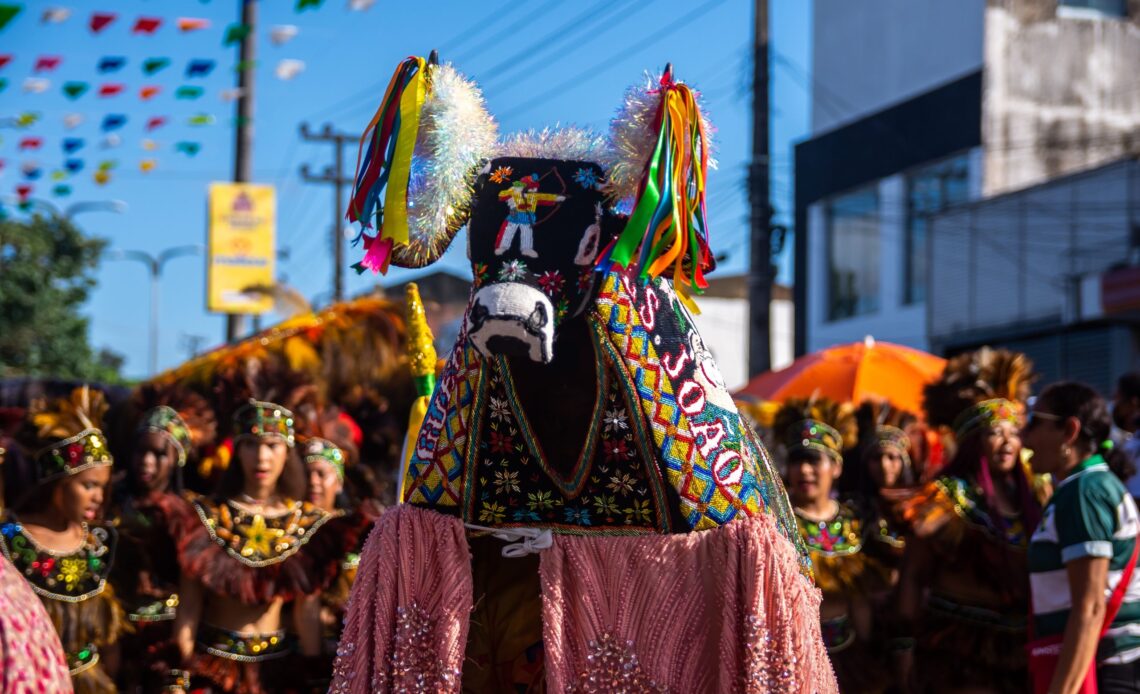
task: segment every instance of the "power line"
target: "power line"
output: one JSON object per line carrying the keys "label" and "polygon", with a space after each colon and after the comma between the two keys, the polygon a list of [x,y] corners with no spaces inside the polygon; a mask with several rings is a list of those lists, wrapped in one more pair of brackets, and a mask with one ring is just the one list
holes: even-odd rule
{"label": "power line", "polygon": [[579,84],[587,77],[598,74],[612,68],[621,61],[657,42],[688,24],[718,5],[723,4],[726,0],[710,0],[663,27],[649,36],[593,65],[568,79],[518,105],[500,120],[505,121],[526,112],[544,103],[553,96],[563,92],[569,87]]}

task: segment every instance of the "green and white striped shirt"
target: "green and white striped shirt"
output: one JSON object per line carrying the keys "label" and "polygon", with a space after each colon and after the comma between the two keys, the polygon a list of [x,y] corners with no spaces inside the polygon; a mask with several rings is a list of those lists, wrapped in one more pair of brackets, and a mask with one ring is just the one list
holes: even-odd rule
{"label": "green and white striped shirt", "polygon": [[[1058,484],[1043,512],[1042,521],[1032,537],[1028,554],[1035,631],[1038,638],[1063,634],[1071,609],[1071,595],[1065,564],[1084,557],[1101,557],[1109,559],[1109,570],[1104,594],[1107,601],[1120,581],[1124,568],[1130,560],[1140,527],[1140,520],[1134,500],[1100,456],[1093,456]],[[1140,660],[1140,569],[1133,573],[1120,610],[1098,649],[1097,660],[1102,663],[1119,664]]]}

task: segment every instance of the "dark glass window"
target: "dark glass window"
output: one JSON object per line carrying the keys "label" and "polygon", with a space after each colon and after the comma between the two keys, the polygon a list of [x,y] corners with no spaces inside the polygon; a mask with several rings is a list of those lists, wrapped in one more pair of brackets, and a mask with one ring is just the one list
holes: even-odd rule
{"label": "dark glass window", "polygon": [[830,199],[827,205],[828,310],[828,320],[836,320],[877,311],[880,304],[880,244],[879,199],[876,185]]}
{"label": "dark glass window", "polygon": [[968,157],[964,154],[959,156],[914,170],[907,177],[907,211],[904,248],[903,304],[913,304],[925,301],[927,276],[927,236],[930,216],[948,206],[969,201],[969,176]]}

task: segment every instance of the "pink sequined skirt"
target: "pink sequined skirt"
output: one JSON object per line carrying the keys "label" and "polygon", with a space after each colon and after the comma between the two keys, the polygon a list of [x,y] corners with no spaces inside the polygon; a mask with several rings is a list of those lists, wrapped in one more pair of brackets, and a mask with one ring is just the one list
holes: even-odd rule
{"label": "pink sequined skirt", "polygon": [[[681,535],[607,536],[555,536],[553,546],[540,553],[540,567],[546,690],[550,692],[795,692],[827,694],[839,691],[819,632],[819,592],[800,574],[795,551],[766,516],[735,521],[718,529]],[[363,553],[338,654],[331,692],[459,692],[472,603],[472,573],[466,533],[460,520],[403,504],[387,513],[377,523]]]}

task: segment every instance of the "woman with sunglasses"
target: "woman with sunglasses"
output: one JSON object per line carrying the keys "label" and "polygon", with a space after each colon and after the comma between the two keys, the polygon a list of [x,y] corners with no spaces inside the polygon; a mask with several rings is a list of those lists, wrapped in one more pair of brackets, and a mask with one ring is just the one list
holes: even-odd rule
{"label": "woman with sunglasses", "polygon": [[[1029,650],[1036,691],[1063,694],[1078,692],[1085,679],[1096,679],[1100,693],[1140,692],[1140,580],[1133,571],[1140,521],[1134,500],[1110,469],[1113,458],[1120,455],[1109,437],[1112,420],[1105,401],[1086,385],[1066,381],[1046,388],[1037,399],[1021,435],[1034,453],[1031,462],[1035,472],[1053,474],[1056,490],[1043,511],[1041,523],[1032,537],[1028,555],[1032,595],[1034,647]],[[1056,660],[1048,662],[1038,656],[1053,653]]]}
{"label": "woman with sunglasses", "polygon": [[900,685],[913,692],[1022,692],[1027,682],[1025,646],[1029,585],[1026,564],[1027,540],[1041,513],[1030,476],[1022,463],[1019,430],[1033,369],[1025,355],[986,348],[951,359],[939,380],[926,386],[924,404],[927,424],[953,431],[952,456],[943,471],[905,503],[903,514],[910,527],[896,595],[896,615],[889,647],[894,654]]}

